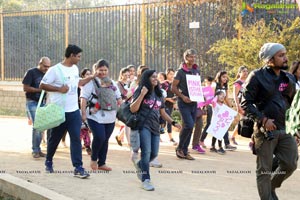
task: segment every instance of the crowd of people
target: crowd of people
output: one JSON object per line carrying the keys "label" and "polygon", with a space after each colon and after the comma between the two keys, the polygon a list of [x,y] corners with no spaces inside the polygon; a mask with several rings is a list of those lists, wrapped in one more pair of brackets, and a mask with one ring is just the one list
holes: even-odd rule
{"label": "crowd of people", "polygon": [[[100,170],[111,171],[112,169],[106,162],[110,138],[115,128],[117,119],[116,115],[118,107],[125,101],[131,102],[130,110],[133,114],[138,112],[141,119],[137,129],[133,130],[121,122],[119,132],[114,138],[120,146],[124,145],[125,137],[131,150],[130,156],[144,190],[151,191],[155,189],[151,182],[150,173],[150,167],[163,167],[158,159],[161,134],[167,133],[170,144],[176,146],[175,153],[178,159],[195,160],[189,150],[202,154],[206,153],[207,149],[206,138],[217,114],[222,109],[236,109],[237,117],[250,116],[255,120],[258,128],[250,142],[258,158],[257,163],[257,182],[260,199],[277,199],[275,190],[295,170],[298,157],[296,143],[293,137],[285,133],[285,112],[291,103],[296,89],[299,90],[300,70],[300,62],[294,62],[289,75],[285,70],[287,65],[286,50],[280,43],[266,43],[259,52],[260,58],[265,62],[265,66],[249,74],[246,66],[239,67],[232,87],[233,91],[233,102],[229,98],[229,80],[227,72],[223,70],[219,71],[214,78],[210,76],[205,77],[202,84],[208,94],[203,94],[204,99],[197,101],[191,100],[187,77],[192,76],[201,77],[199,66],[196,64],[197,52],[193,49],[186,50],[183,55],[183,61],[177,69],[168,68],[165,72],[158,72],[150,67],[142,65],[138,66],[130,65],[121,69],[117,81],[112,80],[109,76],[109,62],[103,59],[98,60],[91,68],[84,68],[80,73],[77,65],[81,58],[82,49],[75,45],[69,45],[65,51],[65,57],[63,61],[51,67],[51,60],[47,57],[42,57],[37,67],[32,68],[27,71],[22,82],[26,96],[26,108],[29,119],[34,123],[35,113],[42,89],[47,92],[47,96],[43,102],[42,106],[49,102],[61,105],[65,111],[66,121],[59,125],[47,131],[47,154],[42,152],[40,146],[43,134],[32,128],[32,155],[34,159],[45,157],[46,172],[54,173],[53,158],[60,142],[67,132],[70,137],[71,160],[74,168],[74,176],[81,178],[86,178],[90,176],[82,166],[82,143],[91,159],[90,166],[92,170]],[[231,138],[227,128],[221,138],[213,135],[209,151],[223,155],[228,151],[233,151],[237,149],[238,142],[236,138],[238,133],[238,126],[235,126]],[[178,110],[181,116],[181,124],[172,118],[172,113],[174,109]],[[277,175],[273,176],[263,171],[286,171],[286,175]],[[179,138],[174,138],[172,132],[172,125],[180,131]],[[273,140],[266,139],[265,132],[273,132]],[[272,166],[272,158],[278,159],[277,166]],[[203,121],[206,114],[205,128]],[[278,107],[277,111],[272,107]],[[225,145],[223,149],[222,139]],[[215,147],[218,140],[218,148]]]}

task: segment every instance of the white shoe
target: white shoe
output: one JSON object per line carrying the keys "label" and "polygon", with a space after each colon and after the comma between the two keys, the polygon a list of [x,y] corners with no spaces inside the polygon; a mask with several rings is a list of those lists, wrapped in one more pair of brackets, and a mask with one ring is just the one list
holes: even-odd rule
{"label": "white shoe", "polygon": [[161,163],[160,164],[157,158],[155,158],[155,159],[151,161],[149,165],[151,166],[149,167],[160,168],[163,166]]}
{"label": "white shoe", "polygon": [[146,179],[146,181],[145,179],[143,183],[142,181],[142,188],[147,191],[154,191],[155,189],[153,185],[151,184],[150,179]]}

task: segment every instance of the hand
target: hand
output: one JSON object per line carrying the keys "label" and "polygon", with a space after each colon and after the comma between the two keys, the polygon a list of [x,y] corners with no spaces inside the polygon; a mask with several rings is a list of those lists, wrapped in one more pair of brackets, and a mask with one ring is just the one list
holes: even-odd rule
{"label": "hand", "polygon": [[191,103],[192,102],[189,97],[185,96],[183,96],[182,99],[185,103]]}
{"label": "hand", "polygon": [[177,128],[180,130],[182,127],[179,123],[176,123],[175,126]]}
{"label": "hand", "polygon": [[264,126],[265,130],[270,131],[276,130],[277,128],[275,124],[274,123],[274,119],[267,119]]}
{"label": "hand", "polygon": [[146,95],[148,91],[148,90],[144,85],[141,90],[141,94],[144,95]]}
{"label": "hand", "polygon": [[67,93],[69,89],[68,85],[63,85],[63,86],[59,88],[59,92],[62,93]]}

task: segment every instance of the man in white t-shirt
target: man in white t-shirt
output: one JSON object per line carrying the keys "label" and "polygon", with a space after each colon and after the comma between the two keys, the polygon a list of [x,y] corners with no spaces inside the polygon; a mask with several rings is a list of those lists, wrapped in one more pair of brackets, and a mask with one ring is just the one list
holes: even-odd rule
{"label": "man in white t-shirt", "polygon": [[89,175],[82,166],[82,149],[80,137],[80,130],[82,122],[78,104],[78,98],[77,89],[79,85],[83,85],[87,82],[91,80],[93,76],[83,79],[79,79],[79,71],[76,64],[80,61],[82,49],[75,45],[68,45],[65,51],[65,59],[61,62],[50,68],[44,76],[40,84],[40,88],[47,91],[48,95],[48,102],[55,103],[63,106],[65,110],[65,122],[52,129],[48,140],[46,161],[45,162],[47,172],[52,173],[54,172],[53,165],[53,157],[58,145],[66,130],[68,131],[70,138],[70,146],[72,163],[75,168],[74,173],[74,177],[85,178],[89,177]]}

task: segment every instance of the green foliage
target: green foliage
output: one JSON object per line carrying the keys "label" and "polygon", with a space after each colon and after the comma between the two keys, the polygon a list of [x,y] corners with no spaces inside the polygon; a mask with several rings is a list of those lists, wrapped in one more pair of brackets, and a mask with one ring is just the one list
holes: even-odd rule
{"label": "green foliage", "polygon": [[171,116],[173,120],[178,122],[178,123],[182,124],[181,115],[179,111],[178,110],[174,110],[171,115]]}
{"label": "green foliage", "polygon": [[292,21],[279,22],[275,20],[267,25],[264,20],[261,20],[252,25],[253,26],[244,27],[239,24],[237,24],[235,28],[240,31],[241,38],[239,40],[238,38],[228,39],[229,38],[222,39],[213,44],[210,49],[207,53],[217,56],[217,60],[222,64],[226,64],[229,74],[236,73],[239,66],[244,65],[248,66],[250,70],[258,68],[262,66],[262,64],[258,59],[258,53],[262,45],[267,42],[275,42],[282,43],[286,48],[290,63],[291,62],[300,58],[299,50],[300,40],[300,19],[299,17]]}

